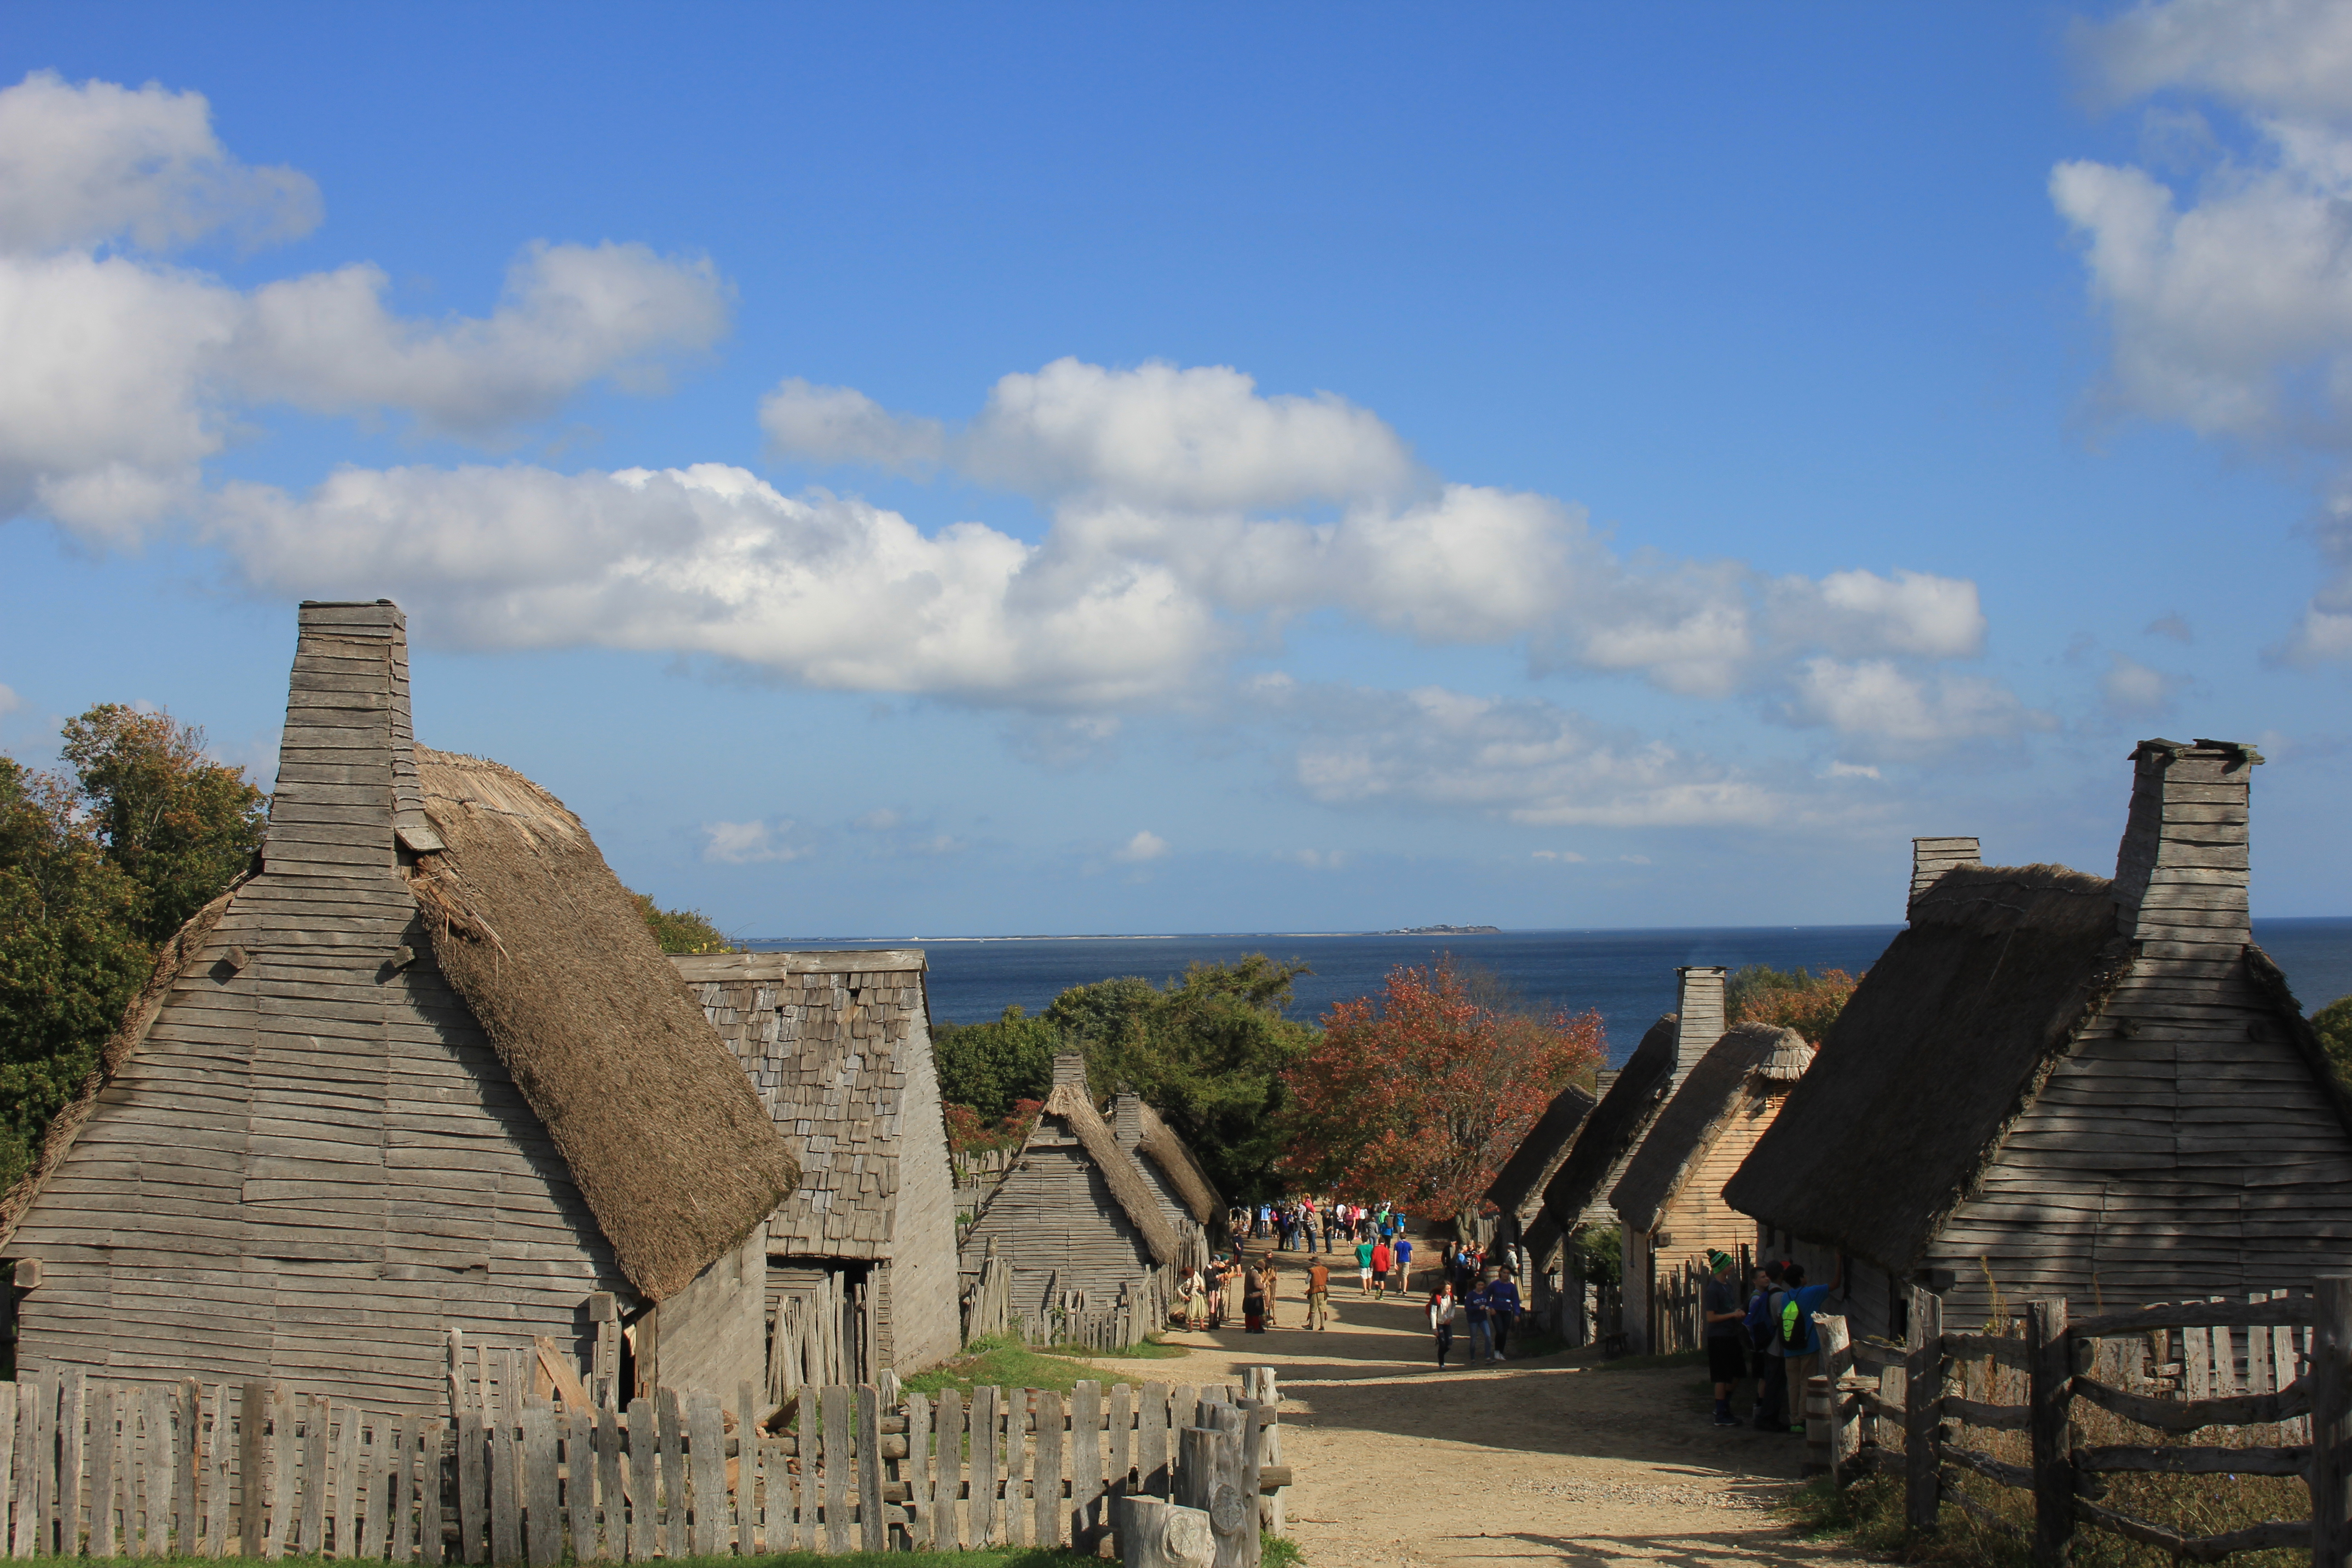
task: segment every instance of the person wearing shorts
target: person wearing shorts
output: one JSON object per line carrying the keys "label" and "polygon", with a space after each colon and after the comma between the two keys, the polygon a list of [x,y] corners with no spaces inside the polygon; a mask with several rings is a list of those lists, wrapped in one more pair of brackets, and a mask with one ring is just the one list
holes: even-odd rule
{"label": "person wearing shorts", "polygon": [[1411,1241],[1401,1234],[1393,1244],[1394,1266],[1400,1296],[1411,1294],[1411,1263],[1412,1249]]}
{"label": "person wearing shorts", "polygon": [[1731,1409],[1732,1389],[1747,1373],[1746,1306],[1734,1276],[1735,1261],[1727,1255],[1717,1250],[1709,1255],[1710,1276],[1702,1289],[1705,1342],[1715,1395],[1713,1425],[1731,1427],[1741,1424]]}
{"label": "person wearing shorts", "polygon": [[1368,1296],[1371,1293],[1374,1247],[1368,1239],[1357,1243],[1354,1248],[1359,1267],[1360,1279],[1360,1295]]}
{"label": "person wearing shorts", "polygon": [[1385,1296],[1390,1273],[1393,1264],[1393,1254],[1389,1243],[1384,1239],[1374,1244],[1371,1253],[1372,1279],[1372,1293],[1376,1296]]}

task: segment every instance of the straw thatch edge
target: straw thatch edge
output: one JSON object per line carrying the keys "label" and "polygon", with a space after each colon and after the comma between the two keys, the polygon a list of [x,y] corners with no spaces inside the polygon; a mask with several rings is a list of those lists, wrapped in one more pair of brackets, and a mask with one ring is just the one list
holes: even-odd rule
{"label": "straw thatch edge", "polygon": [[1223,1205],[1220,1195],[1192,1151],[1148,1103],[1139,1103],[1142,1132],[1138,1147],[1160,1168],[1192,1217],[1205,1226],[1222,1214]]}
{"label": "straw thatch edge", "polygon": [[1180,1242],[1162,1212],[1144,1173],[1118,1142],[1115,1134],[1080,1086],[1066,1083],[1055,1087],[1042,1106],[1038,1124],[1033,1127],[1026,1142],[1034,1140],[1045,1116],[1058,1117],[1068,1125],[1103,1176],[1114,1197],[1141,1235],[1156,1263],[1173,1263],[1180,1251]]}
{"label": "straw thatch edge", "polygon": [[1498,1172],[1484,1196],[1507,1218],[1524,1226],[1540,1201],[1541,1193],[1569,1157],[1578,1135],[1600,1100],[1598,1096],[1578,1084],[1570,1084],[1555,1096]]}
{"label": "straw thatch edge", "polygon": [[1758,1022],[1735,1025],[1701,1058],[1655,1120],[1609,1198],[1624,1225],[1639,1234],[1653,1231],[1740,1108],[1758,1089],[1759,1074],[1794,1040],[1809,1057],[1811,1052],[1796,1031]]}
{"label": "straw thatch edge", "polygon": [[199,909],[160,950],[146,983],[126,1010],[122,1021],[100,1047],[96,1067],[49,1123],[32,1167],[0,1199],[0,1248],[7,1246],[30,1208],[68,1153],[94,1110],[99,1097],[145,1040],[178,983],[194,968],[209,937],[253,872],[241,873],[224,892]]}

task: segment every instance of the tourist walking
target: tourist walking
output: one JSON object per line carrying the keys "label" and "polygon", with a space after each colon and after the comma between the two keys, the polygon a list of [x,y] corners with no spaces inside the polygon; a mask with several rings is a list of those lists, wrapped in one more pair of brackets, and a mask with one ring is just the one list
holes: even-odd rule
{"label": "tourist walking", "polygon": [[1486,1289],[1489,1337],[1492,1348],[1491,1360],[1500,1363],[1505,1358],[1508,1338],[1523,1310],[1511,1268],[1506,1264],[1496,1270],[1496,1277]]}
{"label": "tourist walking", "polygon": [[1443,1279],[1428,1301],[1428,1315],[1434,1340],[1437,1367],[1442,1370],[1445,1367],[1454,1331],[1454,1323],[1460,1310],[1450,1279]]}
{"label": "tourist walking", "polygon": [[1488,1310],[1487,1281],[1482,1279],[1474,1281],[1469,1290],[1461,1297],[1464,1321],[1467,1324],[1469,1341],[1469,1360],[1474,1363],[1493,1359]]}
{"label": "tourist walking", "polygon": [[1263,1333],[1265,1326],[1265,1303],[1263,1274],[1244,1269],[1243,1286],[1244,1332]]}
{"label": "tourist walking", "polygon": [[1374,1244],[1371,1250],[1373,1293],[1376,1297],[1385,1297],[1390,1275],[1393,1266],[1393,1251],[1389,1242],[1384,1237]]}
{"label": "tourist walking", "polygon": [[1369,1297],[1370,1293],[1373,1269],[1374,1246],[1368,1240],[1360,1240],[1354,1247],[1360,1276],[1360,1296]]}
{"label": "tourist walking", "polygon": [[1409,1238],[1400,1233],[1393,1244],[1394,1264],[1399,1294],[1402,1296],[1411,1294],[1411,1263],[1413,1248]]}
{"label": "tourist walking", "polygon": [[1259,1277],[1265,1328],[1269,1330],[1278,1327],[1276,1303],[1278,1289],[1278,1268],[1275,1258],[1270,1251],[1265,1259]]}
{"label": "tourist walking", "polygon": [[1329,1268],[1318,1258],[1311,1260],[1307,1270],[1307,1329],[1319,1331],[1328,1327]]}
{"label": "tourist walking", "polygon": [[1734,1276],[1736,1265],[1732,1258],[1718,1250],[1709,1254],[1710,1277],[1701,1289],[1705,1343],[1715,1394],[1714,1426],[1733,1426],[1740,1424],[1731,1408],[1732,1387],[1745,1375],[1747,1363],[1746,1307]]}

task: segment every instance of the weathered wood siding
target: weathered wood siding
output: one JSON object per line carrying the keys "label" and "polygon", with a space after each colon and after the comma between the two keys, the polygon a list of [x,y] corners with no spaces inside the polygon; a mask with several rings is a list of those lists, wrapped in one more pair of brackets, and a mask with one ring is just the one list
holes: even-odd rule
{"label": "weathered wood siding", "polygon": [[437,972],[415,900],[395,870],[394,753],[407,733],[407,668],[399,613],[388,605],[306,606],[263,873],[242,889],[16,1232],[12,1255],[43,1261],[43,1280],[19,1305],[19,1366],[37,1371],[69,1366],[130,1380],[283,1378],[389,1413],[422,1414],[443,1406],[443,1331],[453,1324],[488,1346],[527,1347],[541,1333],[586,1345],[588,1295],[628,1289],[568,1172],[476,1022]]}
{"label": "weathered wood siding", "polygon": [[975,1271],[992,1237],[1013,1267],[1013,1300],[1015,1310],[1035,1313],[1048,1306],[1048,1292],[1087,1290],[1097,1306],[1115,1303],[1119,1286],[1131,1282],[1154,1264],[1147,1246],[1075,1137],[1055,1142],[1047,1136],[1034,1140],[993,1194],[962,1243],[966,1267]]}
{"label": "weathered wood siding", "polygon": [[947,1148],[942,1107],[926,1006],[916,1010],[901,1049],[906,1082],[901,1092],[898,1202],[884,1302],[889,1315],[890,1362],[903,1373],[930,1367],[955,1352],[961,1342],[955,1196]]}
{"label": "weathered wood siding", "polygon": [[664,1299],[637,1333],[637,1389],[642,1393],[663,1387],[732,1392],[742,1382],[761,1385],[766,1378],[767,1240],[763,1230],[757,1230],[743,1244],[708,1265],[686,1289]]}
{"label": "weathered wood siding", "polygon": [[1660,1216],[1657,1232],[1669,1239],[1662,1244],[1627,1231],[1624,1244],[1623,1294],[1625,1320],[1631,1333],[1648,1321],[1648,1299],[1657,1276],[1687,1264],[1703,1267],[1707,1252],[1717,1249],[1737,1257],[1740,1247],[1756,1246],[1757,1223],[1723,1202],[1722,1191],[1776,1115],[1787,1094],[1750,1094],[1728,1120],[1724,1121]]}

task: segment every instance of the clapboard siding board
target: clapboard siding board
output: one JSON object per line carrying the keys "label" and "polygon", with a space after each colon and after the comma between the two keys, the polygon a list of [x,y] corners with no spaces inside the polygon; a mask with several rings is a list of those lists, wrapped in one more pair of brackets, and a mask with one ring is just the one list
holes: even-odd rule
{"label": "clapboard siding board", "polygon": [[1048,1306],[1048,1291],[1086,1290],[1098,1306],[1115,1300],[1119,1287],[1154,1266],[1149,1247],[1081,1146],[1073,1140],[1066,1143],[1032,1142],[1013,1163],[964,1238],[964,1257],[977,1260],[992,1238],[1012,1266],[1013,1306],[1034,1314]]}

